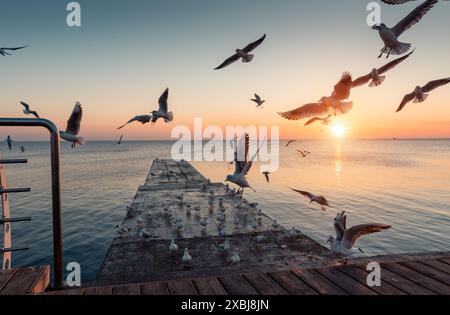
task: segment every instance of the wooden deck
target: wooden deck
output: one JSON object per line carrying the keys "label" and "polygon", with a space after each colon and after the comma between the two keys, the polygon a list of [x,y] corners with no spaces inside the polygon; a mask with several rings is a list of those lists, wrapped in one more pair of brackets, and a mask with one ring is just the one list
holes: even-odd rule
{"label": "wooden deck", "polygon": [[15,295],[38,294],[44,292],[48,287],[50,283],[50,266],[45,266],[43,267],[25,267],[4,271],[0,271],[0,295]]}
{"label": "wooden deck", "polygon": [[[261,272],[189,279],[111,286],[97,287],[46,293],[46,294],[83,295],[219,295],[450,295],[450,254],[442,254],[440,259],[411,260],[407,261],[381,263],[382,271],[382,282],[380,287],[368,287],[366,281],[368,274],[363,264],[315,269],[296,269],[288,271]],[[394,261],[394,256],[379,257],[379,260]]]}

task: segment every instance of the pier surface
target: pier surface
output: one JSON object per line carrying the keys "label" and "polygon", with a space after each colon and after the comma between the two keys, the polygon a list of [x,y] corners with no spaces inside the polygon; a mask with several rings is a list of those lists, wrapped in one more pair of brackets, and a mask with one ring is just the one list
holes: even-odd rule
{"label": "pier surface", "polygon": [[[276,229],[272,228],[273,220],[263,213],[257,214],[257,210],[239,197],[231,195],[224,184],[211,183],[186,161],[178,162],[171,160],[155,160],[144,185],[140,186],[121,226],[129,231],[120,234],[113,240],[96,280],[103,284],[113,284],[134,283],[203,277],[220,276],[256,272],[272,272],[289,270],[299,268],[309,268],[326,265],[337,257],[330,251],[299,231],[296,236],[289,235],[283,227]],[[219,212],[219,202],[222,198],[225,211],[224,231],[220,235],[217,220]],[[236,265],[231,264],[230,257],[234,248],[238,248],[241,261]],[[178,233],[169,219],[170,215],[182,221],[182,232]],[[182,263],[183,252],[186,247],[193,259],[189,267]],[[232,249],[225,253],[220,252],[217,248],[228,238]],[[169,250],[169,245],[173,238],[179,247],[179,252],[173,256]],[[140,226],[151,235],[145,240],[138,234]],[[208,224],[205,231],[200,224],[202,218],[207,218]],[[263,241],[255,241],[256,236],[263,236]],[[182,203],[177,199],[182,193],[184,198]],[[210,211],[210,200],[213,200],[213,211]]]}

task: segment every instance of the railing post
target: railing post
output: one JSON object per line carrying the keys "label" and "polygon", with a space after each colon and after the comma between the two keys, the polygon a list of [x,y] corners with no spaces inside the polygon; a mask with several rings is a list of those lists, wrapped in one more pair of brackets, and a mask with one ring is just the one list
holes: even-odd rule
{"label": "railing post", "polygon": [[60,177],[61,173],[60,166],[60,141],[59,130],[51,121],[44,119],[12,118],[0,118],[0,126],[19,127],[23,126],[34,127],[45,127],[50,133],[51,157],[51,171],[52,193],[52,200],[53,238],[54,281],[53,288],[56,289],[61,289],[64,287],[63,272],[63,255],[62,232],[61,205],[61,186]]}

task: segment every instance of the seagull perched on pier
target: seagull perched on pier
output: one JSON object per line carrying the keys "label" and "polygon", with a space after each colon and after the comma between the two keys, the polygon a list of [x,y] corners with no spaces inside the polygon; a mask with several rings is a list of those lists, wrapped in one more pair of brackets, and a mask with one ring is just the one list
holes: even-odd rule
{"label": "seagull perched on pier", "polygon": [[411,43],[403,43],[398,40],[398,37],[417,23],[440,1],[438,0],[427,0],[417,7],[407,16],[396,25],[392,28],[387,27],[383,22],[379,25],[375,25],[371,28],[378,31],[380,36],[383,41],[385,46],[382,48],[381,53],[377,58],[381,58],[386,52],[388,59],[391,54],[394,55],[400,55],[406,53],[411,47]]}
{"label": "seagull perched on pier", "polygon": [[254,94],[255,98],[250,100],[254,102],[257,104],[257,108],[262,108],[260,109],[264,108],[262,106],[266,101],[261,99],[261,97],[257,94],[256,93]]}
{"label": "seagull perched on pier", "polygon": [[122,129],[127,125],[136,121],[143,123],[141,124],[146,124],[150,122],[154,124],[156,123],[158,119],[164,119],[165,123],[172,122],[174,118],[173,113],[168,111],[168,106],[169,88],[167,88],[160,97],[158,101],[159,105],[159,109],[152,112],[151,115],[142,115],[136,116],[128,121],[127,123],[117,128]]}
{"label": "seagull perched on pier", "polygon": [[264,34],[261,38],[242,49],[236,49],[236,53],[224,61],[221,65],[214,69],[215,70],[223,69],[224,68],[232,64],[240,59],[241,59],[243,63],[248,63],[252,61],[254,57],[254,55],[249,53],[251,52],[257,48],[265,39],[266,38],[266,34]]}
{"label": "seagull perched on pier", "polygon": [[177,244],[176,245],[175,240],[171,240],[171,243],[169,247],[169,252],[170,250],[171,255],[174,255],[178,252],[179,248]]}
{"label": "seagull perched on pier", "polygon": [[414,100],[414,103],[419,103],[423,102],[428,98],[428,94],[426,94],[436,89],[449,83],[450,83],[450,77],[444,79],[432,81],[422,87],[418,86],[415,89],[412,93],[405,95],[400,105],[397,110],[397,112],[399,112],[410,102]]}
{"label": "seagull perched on pier", "polygon": [[292,188],[290,189],[310,199],[310,204],[315,203],[321,205],[321,209],[324,211],[326,211],[326,207],[328,207],[332,208],[332,206],[330,206],[328,201],[324,196],[318,195],[317,196],[309,192],[297,190]]}
{"label": "seagull perched on pier", "polygon": [[342,102],[349,98],[352,86],[352,75],[346,71],[342,76],[340,80],[335,86],[331,96],[327,97],[323,97],[316,103],[310,103],[293,110],[278,114],[287,120],[298,120],[330,114],[335,116],[349,112],[353,106],[353,102]]}
{"label": "seagull perched on pier", "polygon": [[11,137],[9,134],[5,140],[8,146],[8,148],[11,152],[12,148],[12,143],[14,142]]}
{"label": "seagull perched on pier", "polygon": [[7,48],[0,48],[0,55],[5,56],[7,55],[10,56],[12,55],[6,51],[14,51],[23,49],[29,47],[27,46],[21,46],[23,47]]}
{"label": "seagull perched on pier", "polygon": [[60,137],[65,140],[72,143],[72,148],[75,148],[76,144],[82,145],[86,144],[84,138],[78,136],[80,130],[82,117],[82,107],[78,101],[75,105],[71,115],[67,123],[66,131],[60,131]]}
{"label": "seagull perched on pier", "polygon": [[26,103],[21,101],[20,103],[22,104],[24,108],[23,113],[26,115],[32,115],[39,119],[40,118],[37,112],[35,111],[30,110],[30,106]]}
{"label": "seagull perched on pier", "polygon": [[192,261],[192,257],[189,253],[188,248],[185,248],[183,257],[182,258],[182,262],[187,265],[190,265]]}
{"label": "seagull perched on pier", "polygon": [[329,125],[332,121],[331,122],[332,115],[328,115],[327,117],[315,117],[311,119],[307,122],[306,121],[305,126],[307,126],[317,122],[321,122],[322,125]]}
{"label": "seagull perched on pier", "polygon": [[241,139],[236,147],[234,157],[235,171],[233,175],[228,175],[225,181],[230,182],[236,184],[239,188],[237,194],[241,193],[241,198],[243,197],[244,189],[249,188],[255,191],[250,185],[246,178],[246,176],[250,170],[253,164],[253,161],[259,153],[259,149],[251,159],[249,159],[250,139],[249,134],[245,134]]}
{"label": "seagull perched on pier", "polygon": [[345,229],[346,219],[345,212],[342,212],[335,218],[334,223],[337,235],[337,239],[330,235],[326,243],[330,243],[331,250],[336,253],[346,256],[353,256],[360,253],[364,252],[360,249],[355,247],[356,242],[363,236],[384,231],[391,228],[391,226],[383,224],[366,224],[354,226],[349,229]]}
{"label": "seagull perched on pier", "polygon": [[406,55],[390,62],[382,67],[378,69],[374,68],[370,73],[357,79],[353,81],[352,87],[358,87],[369,83],[369,87],[374,87],[378,86],[382,84],[386,77],[381,75],[392,69],[411,56],[415,52],[413,51]]}

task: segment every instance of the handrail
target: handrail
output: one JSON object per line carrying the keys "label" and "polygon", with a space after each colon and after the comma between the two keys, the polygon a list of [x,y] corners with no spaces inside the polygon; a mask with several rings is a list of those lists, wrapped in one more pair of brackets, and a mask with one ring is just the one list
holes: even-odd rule
{"label": "handrail", "polygon": [[60,166],[60,137],[58,129],[54,123],[46,119],[13,118],[0,118],[0,126],[15,127],[42,127],[47,129],[50,133],[51,159],[51,170],[52,192],[52,208],[53,230],[53,240],[54,280],[53,289],[61,289],[64,287],[63,274],[63,255],[62,232],[61,207],[61,184],[60,177],[61,173]]}

